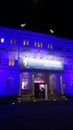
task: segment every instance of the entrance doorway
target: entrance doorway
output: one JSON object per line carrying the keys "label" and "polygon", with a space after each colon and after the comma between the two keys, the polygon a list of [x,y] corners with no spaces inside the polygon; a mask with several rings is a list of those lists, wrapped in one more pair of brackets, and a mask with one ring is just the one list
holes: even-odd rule
{"label": "entrance doorway", "polygon": [[43,83],[35,83],[34,86],[34,94],[36,99],[45,99],[45,84]]}
{"label": "entrance doorway", "polygon": [[45,82],[45,74],[41,73],[35,73],[34,76],[34,95],[36,99],[46,99],[47,97],[47,90],[46,92],[47,88],[47,84]]}

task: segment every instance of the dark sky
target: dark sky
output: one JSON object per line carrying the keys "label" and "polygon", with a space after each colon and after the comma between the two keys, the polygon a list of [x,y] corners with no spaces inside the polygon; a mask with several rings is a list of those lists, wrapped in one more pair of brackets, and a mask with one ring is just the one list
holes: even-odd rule
{"label": "dark sky", "polygon": [[28,25],[25,28],[25,29],[34,31],[41,32],[45,33],[50,34],[49,30],[51,27],[54,31],[54,35],[61,37],[72,39],[73,39],[73,10],[72,3],[68,2],[65,3],[61,1],[62,2],[58,1],[58,2],[50,0],[18,0],[19,1],[13,0],[8,1],[6,0],[2,0],[2,3],[0,0],[0,26],[4,26],[16,28],[20,28],[21,23],[25,23]]}

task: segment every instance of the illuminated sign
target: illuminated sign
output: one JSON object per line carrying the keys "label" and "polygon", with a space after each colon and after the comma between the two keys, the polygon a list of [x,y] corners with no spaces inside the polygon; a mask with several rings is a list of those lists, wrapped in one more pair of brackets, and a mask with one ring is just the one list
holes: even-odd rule
{"label": "illuminated sign", "polygon": [[19,65],[26,68],[38,69],[53,70],[63,70],[63,60],[60,59],[54,55],[48,55],[48,52],[44,50],[42,50],[34,49],[36,50],[32,49],[29,51],[27,50],[20,53],[20,58]]}
{"label": "illuminated sign", "polygon": [[55,70],[63,70],[63,65],[60,61],[52,60],[45,59],[41,59],[29,58],[31,59],[27,58],[23,58],[22,61],[22,66],[26,68],[31,68],[38,69],[42,69]]}

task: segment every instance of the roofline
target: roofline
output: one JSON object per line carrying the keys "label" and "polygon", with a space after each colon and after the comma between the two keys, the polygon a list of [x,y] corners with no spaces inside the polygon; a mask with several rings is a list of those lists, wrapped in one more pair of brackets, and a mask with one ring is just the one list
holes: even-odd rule
{"label": "roofline", "polygon": [[24,29],[17,28],[13,28],[12,26],[12,28],[10,27],[0,26],[0,32],[3,31],[7,31],[5,32],[9,31],[7,32],[11,31],[11,33],[15,31],[15,33],[18,33],[23,34],[21,33],[25,34],[25,33],[29,35],[36,36],[36,38],[39,34],[39,38],[43,38],[44,36],[44,39],[50,40],[48,39],[58,41],[65,43],[64,42],[68,43],[66,42],[71,43],[73,44],[73,40],[69,39],[56,36],[50,35],[52,34],[47,34],[39,32],[32,31]]}

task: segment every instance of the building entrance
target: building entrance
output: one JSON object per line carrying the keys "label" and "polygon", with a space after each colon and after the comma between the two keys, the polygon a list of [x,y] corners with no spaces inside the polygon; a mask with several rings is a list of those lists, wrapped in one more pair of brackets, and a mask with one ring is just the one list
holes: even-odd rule
{"label": "building entrance", "polygon": [[49,97],[49,100],[52,96],[56,98],[63,93],[62,84],[62,78],[61,74],[57,73],[43,73],[33,72],[35,73],[27,72],[22,72],[20,75],[20,88],[19,95],[29,96],[30,98],[33,97],[36,99],[46,99],[46,101]]}
{"label": "building entrance", "polygon": [[34,86],[34,94],[36,99],[45,99],[45,84],[44,83],[40,84],[42,83],[35,83]]}
{"label": "building entrance", "polygon": [[41,73],[38,73],[34,74],[34,95],[36,99],[46,99],[47,97],[47,85],[45,81],[45,74]]}

